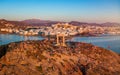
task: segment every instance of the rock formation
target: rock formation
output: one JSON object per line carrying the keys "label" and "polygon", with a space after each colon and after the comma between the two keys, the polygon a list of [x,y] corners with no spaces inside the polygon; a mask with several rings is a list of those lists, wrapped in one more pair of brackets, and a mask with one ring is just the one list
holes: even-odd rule
{"label": "rock formation", "polygon": [[48,41],[44,40],[42,41],[30,41],[18,42],[7,44],[9,45],[0,46],[0,75],[120,75],[120,56],[116,53],[112,52],[112,51],[101,48],[90,44],[84,43],[79,43],[69,42],[67,47],[62,47],[54,46],[54,42],[52,41]]}

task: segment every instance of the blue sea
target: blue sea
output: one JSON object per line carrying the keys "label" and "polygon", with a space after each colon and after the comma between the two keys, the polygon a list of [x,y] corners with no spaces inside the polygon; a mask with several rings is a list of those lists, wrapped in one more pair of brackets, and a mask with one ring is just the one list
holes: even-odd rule
{"label": "blue sea", "polygon": [[25,36],[13,34],[0,34],[0,45],[9,44],[7,43],[16,42],[29,40],[43,40],[44,38],[40,36]]}
{"label": "blue sea", "polygon": [[[104,36],[94,37],[82,37],[78,36],[77,38],[77,36],[72,38],[70,41],[78,42],[82,42],[91,43],[94,45],[108,49],[118,53],[120,53],[120,35],[102,35]],[[8,43],[21,41],[30,40],[43,40],[44,38],[40,36],[22,36],[14,34],[0,34],[0,45],[8,44]]]}
{"label": "blue sea", "polygon": [[105,48],[106,49],[108,49],[118,53],[120,53],[120,35],[102,35],[104,36],[94,37],[75,37],[71,39],[71,41],[78,42],[92,43],[94,45]]}

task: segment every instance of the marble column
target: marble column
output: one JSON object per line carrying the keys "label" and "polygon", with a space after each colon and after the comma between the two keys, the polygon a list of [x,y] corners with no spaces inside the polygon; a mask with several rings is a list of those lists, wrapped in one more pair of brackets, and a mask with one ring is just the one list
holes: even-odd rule
{"label": "marble column", "polygon": [[61,44],[59,42],[59,35],[57,35],[57,45]]}
{"label": "marble column", "polygon": [[66,46],[65,43],[65,36],[63,34],[62,38],[63,36],[63,40],[61,41],[63,41],[62,46]]}

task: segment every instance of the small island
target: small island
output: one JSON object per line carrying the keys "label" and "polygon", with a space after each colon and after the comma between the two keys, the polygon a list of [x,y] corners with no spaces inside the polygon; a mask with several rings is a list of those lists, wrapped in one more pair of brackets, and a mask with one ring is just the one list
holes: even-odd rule
{"label": "small island", "polygon": [[24,75],[47,75],[119,75],[120,73],[120,56],[117,54],[109,50],[89,44],[85,43],[77,42],[66,42],[66,45],[68,46],[55,46],[56,41],[41,40],[43,41],[27,41],[15,42],[5,45],[0,46],[0,75]]}

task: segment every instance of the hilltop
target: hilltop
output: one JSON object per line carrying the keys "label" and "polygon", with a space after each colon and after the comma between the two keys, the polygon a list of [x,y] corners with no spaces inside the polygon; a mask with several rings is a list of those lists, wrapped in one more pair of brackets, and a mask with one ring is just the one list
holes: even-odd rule
{"label": "hilltop", "polygon": [[3,19],[0,19],[0,29],[3,28],[10,28],[14,29],[12,28],[17,29],[25,29],[27,25],[28,26],[31,26],[29,24],[18,21],[11,21]]}
{"label": "hilltop", "polygon": [[6,45],[0,46],[0,75],[120,75],[120,56],[117,54],[109,50],[104,49],[90,44],[84,43],[82,43],[70,42],[67,47],[62,47],[54,46],[54,42],[52,41],[43,40],[41,41],[24,41],[12,43]]}
{"label": "hilltop", "polygon": [[3,25],[8,24],[6,23],[11,24],[17,26],[51,26],[52,24],[63,23],[67,23],[77,26],[101,26],[105,27],[103,26],[111,27],[116,26],[120,26],[120,23],[116,23],[108,22],[99,24],[101,23],[89,23],[85,22],[73,21],[68,22],[60,21],[44,20],[40,19],[28,19],[20,21],[11,21],[3,19],[0,19],[0,26]]}

